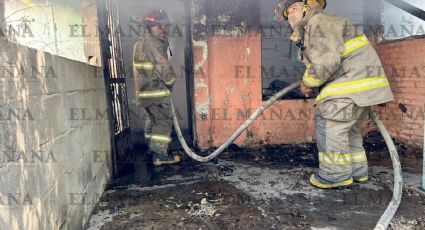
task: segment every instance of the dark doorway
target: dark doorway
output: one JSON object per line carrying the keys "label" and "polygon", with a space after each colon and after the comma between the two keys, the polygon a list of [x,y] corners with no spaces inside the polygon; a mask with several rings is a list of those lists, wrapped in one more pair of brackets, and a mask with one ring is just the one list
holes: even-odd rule
{"label": "dark doorway", "polygon": [[173,55],[170,60],[178,77],[174,86],[173,93],[173,99],[179,118],[180,125],[183,130],[188,131],[189,127],[188,102],[185,67],[185,49],[186,45],[185,22],[185,6],[183,1],[169,0],[158,1],[150,0],[128,0],[119,2],[120,23],[122,30],[123,63],[124,67],[127,71],[127,82],[130,106],[130,126],[136,138],[143,137],[142,134],[144,126],[144,115],[142,110],[134,105],[135,95],[134,80],[131,69],[132,64],[132,59],[133,47],[143,31],[139,25],[131,18],[143,18],[151,9],[162,9],[166,11],[169,16],[172,23],[169,29],[170,33],[169,37],[170,45]]}
{"label": "dark doorway", "polygon": [[[191,107],[193,87],[192,82],[192,58],[190,29],[189,2],[172,0],[157,1],[151,0],[129,0],[125,1],[107,0],[99,0],[99,25],[101,29],[108,27],[107,33],[102,33],[102,42],[105,66],[105,77],[108,87],[108,97],[111,109],[110,115],[111,119],[111,124],[113,148],[112,159],[114,167],[114,174],[116,178],[131,174],[133,179],[135,174],[149,174],[146,164],[150,161],[146,153],[147,148],[144,137],[144,124],[145,120],[143,110],[135,104],[135,88],[132,67],[133,49],[134,45],[143,32],[143,27],[136,21],[142,18],[152,9],[164,9],[170,17],[172,24],[169,29],[170,33],[169,40],[173,55],[170,59],[177,77],[173,93],[173,98],[179,122],[188,144],[193,141],[192,136],[193,124]],[[171,151],[181,148],[177,138],[173,136],[173,142],[170,146]],[[119,128],[121,124],[124,128],[124,134],[117,133],[115,129]],[[140,173],[135,172],[135,166],[139,168]]]}
{"label": "dark doorway", "polygon": [[[277,0],[263,0],[261,2],[262,48],[262,79],[263,99],[266,100],[282,89],[294,82],[301,80],[301,76],[305,73],[305,67],[303,63],[298,60],[298,49],[294,43],[291,43],[290,38],[292,31],[288,22],[283,23],[275,21],[274,12],[274,8],[277,4]],[[282,99],[304,99],[305,97],[298,90],[292,92]]]}

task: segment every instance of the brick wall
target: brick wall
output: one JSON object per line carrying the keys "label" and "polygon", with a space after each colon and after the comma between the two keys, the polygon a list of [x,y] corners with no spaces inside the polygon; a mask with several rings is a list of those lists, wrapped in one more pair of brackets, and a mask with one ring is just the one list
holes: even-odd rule
{"label": "brick wall", "polygon": [[[254,110],[262,104],[262,75],[261,70],[262,60],[262,51],[261,36],[257,27],[260,22],[260,6],[257,0],[219,0],[215,1],[201,0],[192,0],[192,32],[194,60],[194,104],[196,139],[197,146],[203,149],[219,146],[231,136]],[[234,143],[244,147],[251,147],[266,144],[279,144],[312,141],[314,136],[313,103],[302,100],[282,100],[272,106],[250,126],[249,126]]]}
{"label": "brick wall", "polygon": [[[221,145],[240,125],[245,120],[240,116],[240,112],[251,108],[251,112],[261,104],[261,71],[258,67],[261,63],[260,35],[250,35],[236,37],[208,36],[205,42],[196,42],[195,47],[195,64],[199,64],[195,78],[195,96],[198,145],[202,148],[212,147]],[[425,59],[423,53],[425,53],[424,39],[414,39],[401,41],[381,43],[376,48],[380,56],[391,84],[396,100],[385,107],[374,107],[377,111],[393,137],[411,145],[419,147],[423,146],[425,95]],[[250,146],[262,144],[279,144],[309,141],[314,138],[314,125],[312,104],[302,100],[283,101],[279,102],[266,111],[264,118],[257,121],[243,133],[235,143],[244,146]],[[376,129],[369,121],[364,133]],[[241,67],[240,72],[236,75],[236,66]],[[220,68],[211,68],[211,66],[220,66]]]}
{"label": "brick wall", "polygon": [[425,102],[425,38],[418,38],[414,39],[408,39],[399,41],[385,42],[377,45],[376,49],[382,61],[391,85],[391,87],[395,95],[395,101],[383,108],[378,108],[379,113],[385,124],[390,131],[393,137],[414,146],[421,147],[423,146]]}
{"label": "brick wall", "polygon": [[[246,118],[240,117],[241,111],[253,110],[262,104],[261,95],[261,35],[257,33],[237,33],[231,28],[227,27],[225,32],[215,33],[209,29],[210,23],[218,23],[210,6],[205,0],[193,0],[194,8],[192,17],[193,27],[194,73],[195,126],[198,147],[205,148],[220,146],[242,123]],[[423,146],[423,131],[425,99],[425,38],[382,43],[376,47],[386,69],[396,100],[385,107],[374,107],[390,131],[392,136],[414,146]],[[314,115],[312,102],[300,100],[282,100],[274,105],[239,137],[235,143],[246,147],[263,144],[281,144],[314,140]],[[255,25],[256,19],[247,17],[236,12],[228,11],[223,11],[231,21],[236,21],[235,25]],[[369,121],[363,130],[364,134],[377,128]],[[245,20],[252,21],[246,24]]]}
{"label": "brick wall", "polygon": [[[237,37],[209,36],[203,46],[195,47],[195,60],[202,64],[202,69],[198,69],[195,81],[195,104],[197,136],[198,144],[201,148],[217,147],[226,141],[246,119],[255,110],[263,103],[261,87],[261,38],[258,33]],[[271,107],[260,117],[234,142],[240,146],[250,147],[263,144],[280,144],[298,142],[314,139],[314,112],[312,107],[313,103],[301,100],[282,100]],[[208,51],[208,56],[202,55]]]}

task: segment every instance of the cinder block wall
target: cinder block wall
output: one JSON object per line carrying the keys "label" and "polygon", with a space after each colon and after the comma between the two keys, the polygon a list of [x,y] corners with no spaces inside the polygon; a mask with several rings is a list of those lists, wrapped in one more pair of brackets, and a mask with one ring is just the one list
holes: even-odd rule
{"label": "cinder block wall", "polygon": [[0,229],[81,229],[110,177],[109,155],[110,151],[110,136],[106,110],[107,106],[104,81],[101,70],[96,67],[63,58],[8,42],[1,41],[0,61],[2,69],[0,73],[0,222]]}
{"label": "cinder block wall", "polygon": [[387,75],[390,81],[392,89],[395,95],[396,100],[384,108],[379,109],[380,116],[391,133],[393,137],[409,144],[419,147],[423,146],[424,131],[425,101],[425,38],[417,38],[415,39],[408,39],[399,41],[385,42],[377,45],[377,50],[383,63]]}

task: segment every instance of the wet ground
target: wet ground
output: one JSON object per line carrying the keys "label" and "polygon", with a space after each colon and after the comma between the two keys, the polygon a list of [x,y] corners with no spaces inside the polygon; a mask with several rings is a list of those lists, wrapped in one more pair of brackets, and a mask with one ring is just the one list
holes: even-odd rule
{"label": "wet ground", "polygon": [[[350,188],[329,190],[322,190],[314,188],[308,184],[308,178],[317,166],[317,151],[314,144],[283,146],[267,146],[255,149],[243,149],[233,146],[216,161],[205,164],[196,163],[185,157],[180,165],[155,168],[145,162],[150,159],[138,157],[145,160],[129,164],[122,177],[112,182],[97,205],[88,224],[87,229],[372,229],[392,197],[392,177],[391,162],[385,149],[385,144],[379,135],[372,133],[366,138],[365,145],[369,152],[370,172],[371,180],[364,184],[356,184]],[[405,184],[404,195],[401,207],[391,225],[392,229],[425,229],[425,193],[420,190],[422,163],[421,152],[397,142],[403,166]],[[135,147],[140,153],[143,146]]]}

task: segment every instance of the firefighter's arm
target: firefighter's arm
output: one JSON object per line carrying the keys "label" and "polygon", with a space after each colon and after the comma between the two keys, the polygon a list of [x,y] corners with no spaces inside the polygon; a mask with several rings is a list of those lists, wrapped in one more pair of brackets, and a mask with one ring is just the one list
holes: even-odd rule
{"label": "firefighter's arm", "polygon": [[147,54],[147,52],[145,48],[145,40],[141,40],[143,41],[138,41],[135,45],[133,51],[133,69],[136,85],[137,87],[138,82],[140,82],[142,77],[145,76],[151,76],[153,72],[153,64],[152,60],[150,60]]}
{"label": "firefighter's arm", "polygon": [[142,75],[143,76],[147,76],[148,74],[152,74],[152,71],[147,70],[146,67],[150,68],[148,67],[150,66],[146,66],[147,60],[145,60],[146,54],[143,50],[143,42],[139,41],[134,45],[133,52],[133,73],[134,81],[136,89],[136,99],[138,96],[139,90],[141,90]]}
{"label": "firefighter's arm", "polygon": [[343,40],[343,33],[340,25],[333,25],[329,23],[321,23],[321,18],[319,15],[312,18],[310,26],[306,32],[309,39],[305,52],[305,56],[308,60],[309,64],[303,77],[303,81],[306,86],[312,88],[319,87],[326,83],[329,78],[336,72],[340,65],[343,51],[344,51]]}

